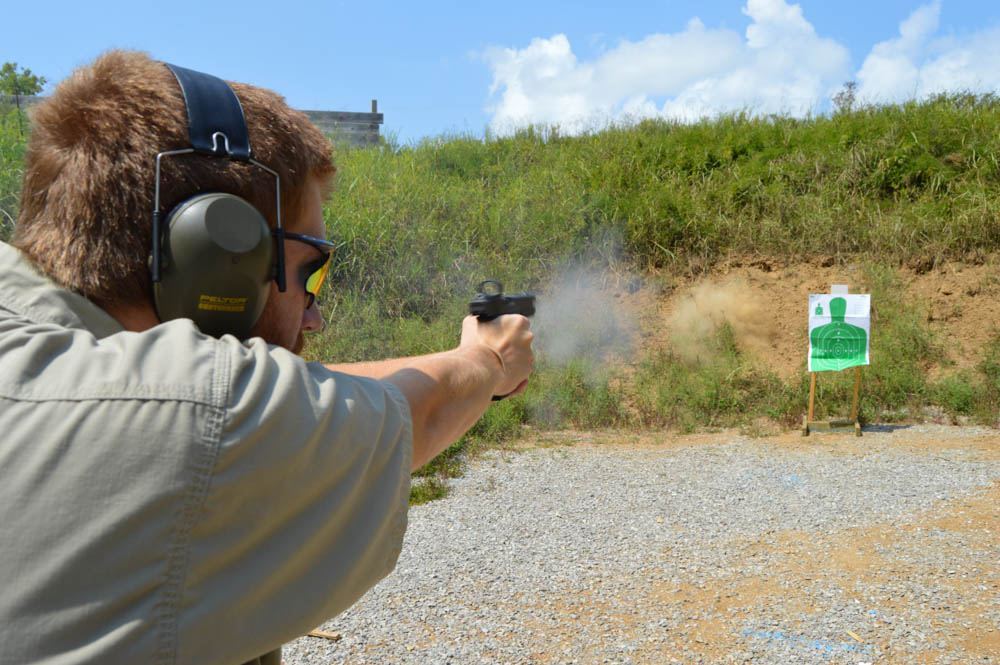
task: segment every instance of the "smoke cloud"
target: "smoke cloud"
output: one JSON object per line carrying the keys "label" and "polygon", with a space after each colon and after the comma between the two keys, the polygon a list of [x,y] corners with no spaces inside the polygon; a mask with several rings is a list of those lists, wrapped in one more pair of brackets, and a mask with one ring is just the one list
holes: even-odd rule
{"label": "smoke cloud", "polygon": [[538,312],[532,327],[536,333],[536,349],[541,360],[554,365],[564,365],[575,360],[583,360],[595,368],[611,357],[630,355],[639,329],[619,297],[619,293],[609,287],[609,277],[581,268],[571,268],[560,275],[539,295]]}

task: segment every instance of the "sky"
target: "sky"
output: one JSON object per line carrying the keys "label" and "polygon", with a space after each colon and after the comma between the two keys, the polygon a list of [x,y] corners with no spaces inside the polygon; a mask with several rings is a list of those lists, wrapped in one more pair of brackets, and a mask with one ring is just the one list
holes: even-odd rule
{"label": "sky", "polygon": [[651,116],[687,120],[733,111],[801,116],[829,112],[832,98],[847,80],[856,81],[859,100],[877,103],[899,102],[949,90],[1000,91],[1000,2],[994,0],[750,0],[558,2],[511,0],[501,3],[448,2],[380,2],[219,0],[39,2],[4,0],[0,33],[0,62],[13,61],[50,80],[45,91],[108,48],[139,49],[158,59],[278,91],[295,109],[368,111],[374,98],[385,118],[381,131],[403,145],[440,136],[504,134],[527,124],[558,125],[569,134]]}

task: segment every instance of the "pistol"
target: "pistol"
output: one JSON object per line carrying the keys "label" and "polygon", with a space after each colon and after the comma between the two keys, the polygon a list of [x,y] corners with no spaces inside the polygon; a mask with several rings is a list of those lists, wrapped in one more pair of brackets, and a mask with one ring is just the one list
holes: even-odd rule
{"label": "pistol", "polygon": [[509,295],[503,294],[503,285],[497,280],[485,280],[478,285],[476,295],[469,303],[469,314],[477,316],[480,321],[488,321],[506,314],[520,314],[530,318],[535,312],[535,294],[526,292]]}

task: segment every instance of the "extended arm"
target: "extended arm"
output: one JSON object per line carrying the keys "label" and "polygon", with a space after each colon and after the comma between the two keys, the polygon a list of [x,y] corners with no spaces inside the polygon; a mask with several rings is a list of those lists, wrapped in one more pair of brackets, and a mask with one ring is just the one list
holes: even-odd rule
{"label": "extended arm", "polygon": [[532,337],[527,318],[511,314],[486,323],[480,323],[473,317],[467,317],[463,323],[462,342],[455,350],[416,357],[350,364],[328,365],[331,370],[388,381],[398,387],[409,402],[413,423],[413,469],[419,468],[458,439],[483,415],[494,395],[523,391],[533,364],[531,345]]}

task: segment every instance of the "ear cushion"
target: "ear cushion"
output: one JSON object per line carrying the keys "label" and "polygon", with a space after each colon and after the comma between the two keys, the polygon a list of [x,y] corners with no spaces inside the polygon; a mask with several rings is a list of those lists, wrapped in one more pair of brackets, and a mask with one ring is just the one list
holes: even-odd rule
{"label": "ear cushion", "polygon": [[268,225],[259,211],[243,199],[229,194],[206,192],[185,200],[171,211],[164,225],[161,281],[154,285],[154,299],[159,319],[191,318],[203,333],[215,336],[231,334],[245,340],[262,311],[267,298],[272,274],[273,243]]}

